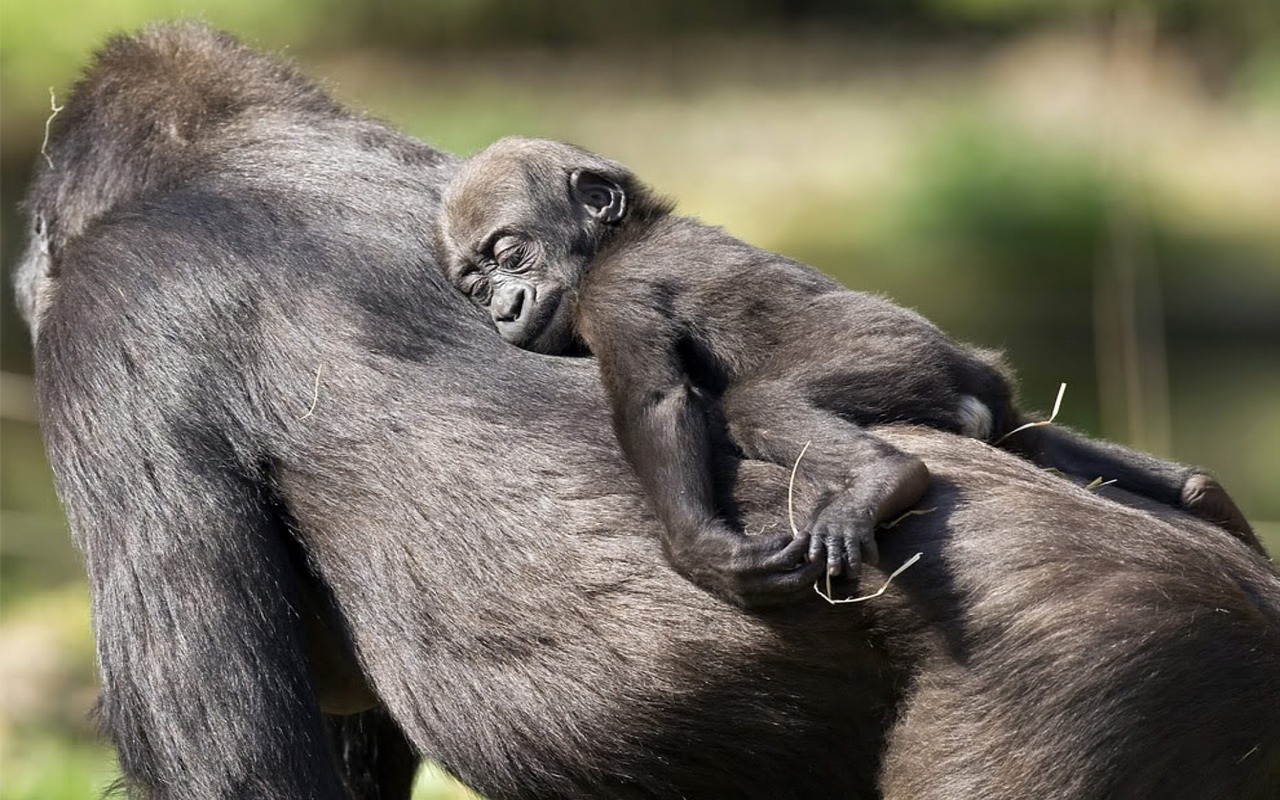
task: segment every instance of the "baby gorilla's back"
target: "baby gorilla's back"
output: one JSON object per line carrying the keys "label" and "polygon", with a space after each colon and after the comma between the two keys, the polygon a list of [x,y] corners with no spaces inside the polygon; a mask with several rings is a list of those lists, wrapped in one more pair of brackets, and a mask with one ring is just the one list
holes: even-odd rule
{"label": "baby gorilla's back", "polygon": [[760,361],[749,380],[792,382],[797,395],[858,425],[914,423],[986,440],[1007,429],[1013,416],[1011,382],[998,354],[971,348],[953,340],[923,316],[879,296],[842,289],[814,299],[801,313],[794,313],[786,325],[787,337]]}

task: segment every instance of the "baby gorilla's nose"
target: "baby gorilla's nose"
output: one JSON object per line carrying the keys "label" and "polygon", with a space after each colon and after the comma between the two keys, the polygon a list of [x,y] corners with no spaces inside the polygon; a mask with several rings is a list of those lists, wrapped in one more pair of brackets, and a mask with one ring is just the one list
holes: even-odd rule
{"label": "baby gorilla's nose", "polygon": [[495,320],[499,322],[513,322],[519,319],[524,309],[527,298],[527,287],[507,285],[497,291],[493,300],[493,315]]}

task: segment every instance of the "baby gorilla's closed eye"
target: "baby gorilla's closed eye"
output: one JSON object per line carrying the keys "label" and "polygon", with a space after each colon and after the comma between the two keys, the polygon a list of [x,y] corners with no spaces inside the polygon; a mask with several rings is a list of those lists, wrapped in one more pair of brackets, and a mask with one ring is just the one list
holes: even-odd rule
{"label": "baby gorilla's closed eye", "polygon": [[514,236],[505,236],[497,240],[493,248],[493,258],[499,268],[507,272],[513,272],[525,271],[530,265],[528,264],[530,247],[524,240]]}

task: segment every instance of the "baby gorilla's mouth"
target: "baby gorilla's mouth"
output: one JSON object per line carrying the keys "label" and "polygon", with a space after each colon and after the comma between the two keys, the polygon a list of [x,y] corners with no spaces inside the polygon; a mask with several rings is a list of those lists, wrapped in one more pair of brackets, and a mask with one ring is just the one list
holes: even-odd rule
{"label": "baby gorilla's mouth", "polygon": [[494,321],[503,339],[512,344],[528,349],[535,349],[531,344],[543,334],[549,320],[554,315],[555,305],[544,302],[546,298],[540,298],[532,287],[522,287],[511,291],[504,297],[501,305],[495,304],[493,308]]}

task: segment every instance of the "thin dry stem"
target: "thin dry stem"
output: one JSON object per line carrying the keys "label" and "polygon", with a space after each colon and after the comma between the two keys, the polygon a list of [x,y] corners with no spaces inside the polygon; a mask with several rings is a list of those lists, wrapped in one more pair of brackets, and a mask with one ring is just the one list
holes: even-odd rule
{"label": "thin dry stem", "polygon": [[1116,483],[1116,479],[1102,480],[1104,479],[1100,476],[1094,479],[1084,487],[1087,490],[1092,491]]}
{"label": "thin dry stem", "polygon": [[49,89],[51,113],[46,120],[44,130],[44,137],[41,144],[40,153],[45,159],[50,169],[54,169],[54,164],[47,152],[47,147],[50,134],[50,127],[53,120],[64,107],[57,105],[54,91],[51,86]]}
{"label": "thin dry stem", "polygon": [[885,529],[892,529],[906,519],[912,516],[925,515],[935,512],[938,509],[935,507],[921,509],[910,509],[891,521],[880,525]]}
{"label": "thin dry stem", "polygon": [[312,399],[309,407],[305,414],[298,418],[299,422],[308,418],[314,413],[318,403],[319,389],[321,376],[323,365],[317,366],[314,382]]}
{"label": "thin dry stem", "polygon": [[1052,424],[1058,415],[1066,388],[1066,383],[1061,383],[1052,412],[1049,418],[1045,420],[1027,423],[1012,430],[1002,436],[993,443],[997,446],[1010,437],[1017,433],[1030,428],[1045,426]]}
{"label": "thin dry stem", "polygon": [[788,514],[790,526],[793,534],[793,538],[799,538],[801,535],[795,522],[793,497],[794,495],[794,484],[799,464],[804,455],[811,443],[809,440],[802,448],[792,468],[788,488]]}
{"label": "thin dry stem", "polygon": [[830,596],[830,579],[828,575],[828,589],[827,594],[823,594],[816,582],[813,590],[830,605],[837,605],[863,602],[879,597],[885,593],[894,579],[922,558],[923,552],[917,552],[889,575],[879,589],[874,593],[858,597],[845,598],[837,600]]}

